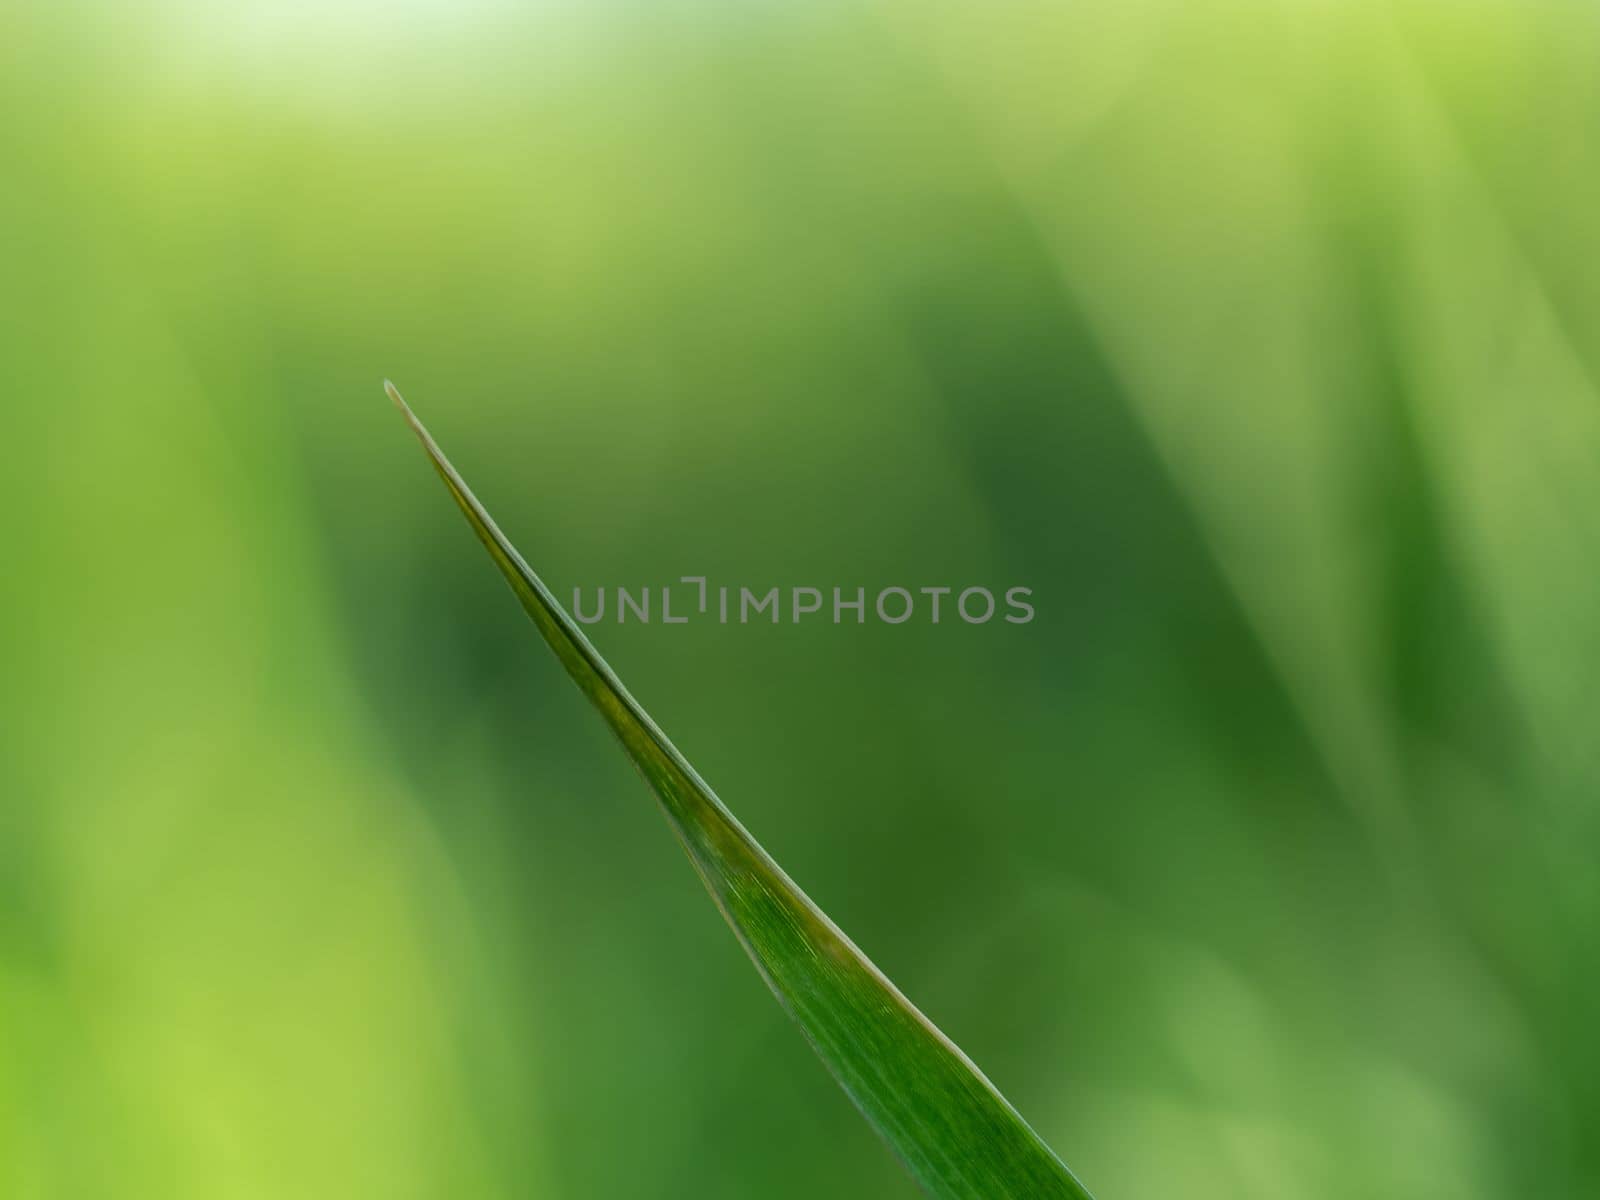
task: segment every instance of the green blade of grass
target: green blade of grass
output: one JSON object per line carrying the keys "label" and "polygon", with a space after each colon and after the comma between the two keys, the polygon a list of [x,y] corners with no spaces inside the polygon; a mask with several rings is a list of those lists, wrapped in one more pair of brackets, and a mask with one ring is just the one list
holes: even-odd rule
{"label": "green blade of grass", "polygon": [[969,1059],[901,994],[898,990],[790,879],[726,808],[634,698],[483,508],[391,383],[385,389],[406,418],[463,513],[558,660],[603,716],[655,793],[708,891],[767,983],[851,1099],[930,1195],[948,1200],[1090,1200],[1089,1193]]}

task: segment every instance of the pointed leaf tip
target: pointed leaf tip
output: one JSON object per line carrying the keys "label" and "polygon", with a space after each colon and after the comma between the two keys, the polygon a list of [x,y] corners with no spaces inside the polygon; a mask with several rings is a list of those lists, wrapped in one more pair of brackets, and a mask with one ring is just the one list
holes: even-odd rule
{"label": "pointed leaf tip", "polygon": [[939,1200],[1092,1200],[1089,1193],[973,1063],[916,1008],[809,899],[747,832],[627,690],[571,617],[493,521],[388,380],[385,389],[402,412],[465,517],[550,649],[606,721],[653,791],[701,879],[764,979],[844,1090],[930,1196]]}

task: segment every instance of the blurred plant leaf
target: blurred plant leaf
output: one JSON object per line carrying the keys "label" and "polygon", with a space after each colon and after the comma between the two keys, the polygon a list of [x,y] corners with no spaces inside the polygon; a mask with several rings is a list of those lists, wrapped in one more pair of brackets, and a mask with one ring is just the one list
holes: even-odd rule
{"label": "blurred plant leaf", "polygon": [[405,416],[461,510],[551,649],[600,712],[655,793],[707,889],[767,983],[852,1100],[930,1195],[951,1200],[1089,1200],[1088,1192],[969,1059],[918,1011],[791,880],[733,816],[638,703],[493,521],[390,382],[385,389]]}

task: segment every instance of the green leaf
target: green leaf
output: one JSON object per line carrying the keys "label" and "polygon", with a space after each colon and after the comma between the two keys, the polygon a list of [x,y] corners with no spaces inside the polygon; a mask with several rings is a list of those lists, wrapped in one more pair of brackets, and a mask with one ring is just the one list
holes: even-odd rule
{"label": "green leaf", "polygon": [[558,660],[599,710],[655,793],[707,889],[767,983],[851,1099],[930,1195],[950,1200],[1049,1199],[1090,1200],[1087,1191],[970,1060],[918,1011],[794,883],[738,822],[636,701],[480,504],[391,383],[385,389],[405,416],[461,510]]}

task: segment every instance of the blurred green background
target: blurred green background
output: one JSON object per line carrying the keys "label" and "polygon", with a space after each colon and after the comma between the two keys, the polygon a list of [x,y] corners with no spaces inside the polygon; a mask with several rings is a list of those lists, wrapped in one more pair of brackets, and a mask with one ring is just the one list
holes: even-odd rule
{"label": "blurred green background", "polygon": [[1600,465],[1600,17],[1587,1],[1079,0],[396,0],[11,0],[0,7],[0,513],[0,1193],[8,1197],[904,1197],[914,1190],[764,991],[609,736],[549,659],[379,390],[390,374],[556,592],[704,575],[737,585],[1032,585],[1033,625],[596,626],[593,635],[636,693],[786,868],[986,1071],[1104,1200],[1589,1199],[1600,1192],[1600,871],[1597,866]]}

